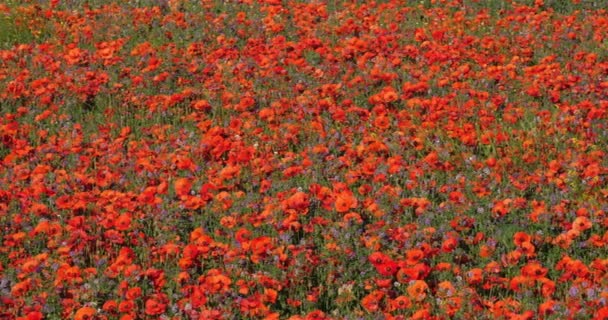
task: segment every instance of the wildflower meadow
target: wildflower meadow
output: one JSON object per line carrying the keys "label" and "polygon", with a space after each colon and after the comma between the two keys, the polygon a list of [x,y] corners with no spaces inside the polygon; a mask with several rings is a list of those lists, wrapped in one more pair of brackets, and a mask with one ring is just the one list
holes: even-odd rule
{"label": "wildflower meadow", "polygon": [[78,320],[181,319],[608,319],[608,2],[603,0],[422,0],[333,1],[309,0],[0,0],[0,319],[74,319]]}

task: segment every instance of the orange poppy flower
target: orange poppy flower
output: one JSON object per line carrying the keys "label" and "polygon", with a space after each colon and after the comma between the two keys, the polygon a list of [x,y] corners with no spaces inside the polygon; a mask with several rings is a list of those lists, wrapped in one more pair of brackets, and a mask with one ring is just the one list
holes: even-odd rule
{"label": "orange poppy flower", "polygon": [[348,192],[342,192],[337,195],[335,202],[335,207],[337,212],[343,213],[348,212],[348,211],[357,207],[358,203],[357,199],[350,193]]}
{"label": "orange poppy flower", "polygon": [[204,285],[205,291],[212,293],[225,292],[229,290],[229,287],[232,282],[230,278],[223,274],[221,272],[219,269],[212,269],[206,274]]}
{"label": "orange poppy flower", "polygon": [[526,257],[531,258],[536,256],[535,251],[536,250],[534,245],[530,242],[526,242],[522,243],[519,249],[520,251],[526,255]]}
{"label": "orange poppy flower", "polygon": [[308,196],[306,193],[299,191],[294,194],[290,197],[288,198],[286,202],[287,208],[296,210],[301,211],[306,211],[310,205]]}
{"label": "orange poppy flower", "polygon": [[396,276],[398,281],[402,283],[406,283],[411,280],[421,280],[427,277],[430,272],[431,272],[431,268],[427,265],[423,263],[418,263],[412,266],[404,267],[399,269]]}
{"label": "orange poppy flower", "polygon": [[573,229],[579,232],[582,232],[591,228],[592,227],[592,223],[587,217],[583,216],[579,216],[573,221],[572,226]]}
{"label": "orange poppy flower", "polygon": [[534,280],[526,276],[514,276],[510,281],[509,285],[510,289],[516,292],[518,292],[523,288],[521,287],[531,288],[534,284]]}
{"label": "orange poppy flower", "polygon": [[75,313],[74,318],[76,320],[91,320],[94,316],[96,314],[96,310],[94,308],[90,307],[82,307]]}
{"label": "orange poppy flower", "polygon": [[374,127],[379,129],[381,130],[385,130],[389,128],[391,123],[390,124],[390,119],[385,115],[380,115],[374,119]]}
{"label": "orange poppy flower", "polygon": [[449,281],[441,281],[437,286],[437,296],[441,298],[445,298],[453,296],[457,293],[455,288],[453,284]]}
{"label": "orange poppy flower", "polygon": [[543,316],[545,316],[553,314],[556,306],[556,301],[552,300],[553,299],[548,299],[539,305],[538,309],[538,313]]}
{"label": "orange poppy flower", "polygon": [[41,203],[33,203],[30,209],[36,216],[47,216],[49,213],[50,212],[47,206]]}
{"label": "orange poppy flower", "polygon": [[407,292],[411,299],[415,300],[420,302],[426,298],[426,293],[429,288],[426,282],[422,280],[415,280],[411,282],[410,283],[407,289]]}
{"label": "orange poppy flower", "polygon": [[190,192],[192,187],[192,182],[190,179],[186,178],[178,178],[174,183],[175,192],[178,197],[188,196]]}
{"label": "orange poppy flower", "polygon": [[532,211],[529,215],[530,219],[535,222],[538,222],[538,219],[541,215],[546,213],[546,205],[543,201],[539,201],[533,200],[532,203],[533,210]]}
{"label": "orange poppy flower", "polygon": [[413,265],[417,264],[420,260],[424,258],[424,253],[422,250],[418,249],[411,249],[406,252],[406,263],[409,265]]}
{"label": "orange poppy flower", "polygon": [[521,246],[522,244],[522,243],[531,241],[531,236],[524,232],[519,231],[521,232],[516,232],[513,237],[514,239],[514,244],[517,246]]}
{"label": "orange poppy flower", "polygon": [[543,268],[541,264],[537,262],[530,262],[525,266],[523,267],[521,271],[522,275],[535,279],[538,279],[543,277],[547,274],[548,270],[547,268]]}
{"label": "orange poppy flower", "polygon": [[269,254],[272,247],[272,239],[266,236],[262,236],[251,240],[249,249],[250,248],[252,252],[251,261],[258,264],[261,260],[263,258]]}
{"label": "orange poppy flower", "polygon": [[359,224],[363,223],[363,220],[360,214],[354,212],[350,212],[346,214],[345,214],[343,218],[343,221],[345,224],[351,221],[352,221],[357,224]]}
{"label": "orange poppy flower", "polygon": [[567,234],[563,233],[555,237],[552,242],[553,244],[558,246],[563,249],[565,249],[569,248],[573,241]]}
{"label": "orange poppy flower", "polygon": [[480,249],[479,250],[479,256],[482,258],[487,258],[491,256],[494,252],[494,248],[491,247],[487,245],[481,245]]}
{"label": "orange poppy flower", "polygon": [[107,169],[101,169],[97,172],[96,177],[96,184],[101,187],[108,187],[111,183],[114,177],[112,173]]}
{"label": "orange poppy flower", "polygon": [[449,263],[445,262],[441,262],[436,265],[435,264],[434,270],[437,271],[449,271],[452,267],[453,266]]}
{"label": "orange poppy flower", "polygon": [[567,236],[570,240],[574,240],[580,236],[580,230],[575,229],[571,229],[566,232],[566,238]]}
{"label": "orange poppy flower", "polygon": [[446,253],[452,252],[458,245],[458,241],[457,239],[453,237],[450,237],[443,241],[442,246],[442,251]]}
{"label": "orange poppy flower", "polygon": [[421,320],[432,319],[431,312],[426,308],[418,310],[409,318],[412,320]]}
{"label": "orange poppy flower", "polygon": [[194,109],[198,111],[209,111],[212,107],[210,103],[206,100],[201,100],[203,99],[199,100],[192,101],[191,106]]}
{"label": "orange poppy flower", "polygon": [[256,294],[240,301],[240,311],[246,315],[250,317],[256,317],[261,315],[266,312],[267,312],[268,308],[261,300],[263,296]]}
{"label": "orange poppy flower", "polygon": [[31,289],[32,285],[32,280],[30,279],[26,279],[22,281],[15,284],[11,289],[11,294],[15,297],[20,297],[25,294]]}
{"label": "orange poppy flower", "polygon": [[483,279],[483,273],[482,269],[479,268],[475,268],[470,270],[466,273],[466,277],[467,283],[468,283],[472,285],[481,283]]}
{"label": "orange poppy flower", "polygon": [[502,217],[509,213],[511,209],[511,205],[512,201],[511,199],[505,199],[503,200],[494,202],[493,209],[492,207],[492,212],[496,218]]}
{"label": "orange poppy flower", "polygon": [[381,301],[384,296],[384,293],[380,291],[377,290],[372,292],[366,296],[361,300],[361,305],[369,312],[374,312],[379,310]]}
{"label": "orange poppy flower", "polygon": [[508,254],[502,256],[502,261],[504,266],[514,265],[517,264],[521,257],[522,253],[521,251],[511,251],[507,253]]}
{"label": "orange poppy flower", "polygon": [[556,283],[553,281],[545,277],[537,279],[538,283],[542,283],[541,290],[541,295],[546,298],[551,297],[554,293],[556,289]]}
{"label": "orange poppy flower", "polygon": [[235,177],[239,174],[240,174],[241,168],[241,167],[237,165],[237,166],[228,165],[220,171],[219,175],[221,179],[225,180],[229,180]]}
{"label": "orange poppy flower", "polygon": [[407,297],[402,295],[397,297],[390,302],[390,306],[391,310],[403,310],[409,308],[411,305],[411,301]]}

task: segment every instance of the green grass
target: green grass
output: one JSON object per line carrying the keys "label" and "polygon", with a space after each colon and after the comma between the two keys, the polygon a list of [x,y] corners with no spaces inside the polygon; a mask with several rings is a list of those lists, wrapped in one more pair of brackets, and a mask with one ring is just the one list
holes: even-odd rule
{"label": "green grass", "polygon": [[11,48],[17,45],[22,44],[32,43],[36,38],[28,28],[22,23],[17,22],[14,16],[9,14],[0,14],[0,49],[6,50]]}

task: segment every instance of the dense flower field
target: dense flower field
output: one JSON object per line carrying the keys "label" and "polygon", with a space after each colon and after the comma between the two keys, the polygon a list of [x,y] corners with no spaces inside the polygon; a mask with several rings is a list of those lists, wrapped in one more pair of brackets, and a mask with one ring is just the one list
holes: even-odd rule
{"label": "dense flower field", "polygon": [[69,1],[6,0],[0,8],[0,319],[21,319],[608,319],[608,12],[603,1],[475,1],[471,0],[383,1],[209,0]]}

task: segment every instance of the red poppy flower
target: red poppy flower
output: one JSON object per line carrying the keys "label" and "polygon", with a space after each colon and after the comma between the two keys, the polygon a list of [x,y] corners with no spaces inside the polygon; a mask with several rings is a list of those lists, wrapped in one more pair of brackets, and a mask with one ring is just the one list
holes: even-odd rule
{"label": "red poppy flower", "polygon": [[131,215],[126,213],[125,214],[121,214],[116,220],[115,222],[115,226],[116,230],[123,231],[129,230],[131,226]]}
{"label": "red poppy flower", "polygon": [[514,244],[517,246],[521,246],[522,244],[522,243],[531,241],[531,236],[524,232],[519,231],[521,232],[516,232],[513,237],[514,239]]}
{"label": "red poppy flower", "polygon": [[458,239],[457,239],[453,237],[450,237],[443,241],[442,246],[442,251],[447,253],[451,252],[456,249],[456,248],[458,245]]}
{"label": "red poppy flower", "polygon": [[40,320],[44,319],[44,316],[42,312],[38,311],[32,311],[28,313],[25,318],[19,318],[17,319],[32,320]]}
{"label": "red poppy flower", "polygon": [[322,320],[329,319],[325,313],[319,310],[315,310],[306,315],[305,320]]}
{"label": "red poppy flower", "polygon": [[110,314],[114,314],[118,312],[118,303],[114,300],[108,300],[103,304],[102,309],[105,312]]}
{"label": "red poppy flower", "polygon": [[398,271],[399,270],[398,265],[397,263],[391,260],[379,265],[375,265],[375,267],[378,273],[379,273],[383,276],[391,276],[395,275]]}
{"label": "red poppy flower", "polygon": [[157,316],[165,312],[167,305],[167,298],[162,295],[155,294],[146,300],[145,305],[145,313],[148,315],[153,316]]}
{"label": "red poppy flower", "polygon": [[608,307],[602,307],[596,311],[594,315],[594,319],[600,320],[604,320],[608,319]]}
{"label": "red poppy flower", "polygon": [[22,281],[15,284],[11,289],[11,294],[16,297],[20,297],[22,296],[29,291],[32,286],[32,282],[31,279],[26,279]]}
{"label": "red poppy flower", "polygon": [[134,301],[130,300],[123,300],[125,301],[121,301],[118,306],[118,311],[121,313],[129,313],[136,309],[136,305]]}
{"label": "red poppy flower", "polygon": [[380,252],[373,252],[368,258],[369,261],[375,266],[386,264],[386,263],[391,261],[391,258],[384,254]]}
{"label": "red poppy flower", "polygon": [[225,292],[229,290],[229,287],[232,282],[232,280],[221,272],[219,269],[211,269],[205,277],[204,285],[205,291],[210,293]]}
{"label": "red poppy flower", "polygon": [[134,300],[139,298],[142,294],[142,289],[139,287],[133,287],[126,291],[125,298],[129,300]]}
{"label": "red poppy flower", "polygon": [[289,209],[292,209],[300,211],[305,211],[309,206],[309,199],[307,194],[303,192],[297,192],[287,199],[286,204]]}

